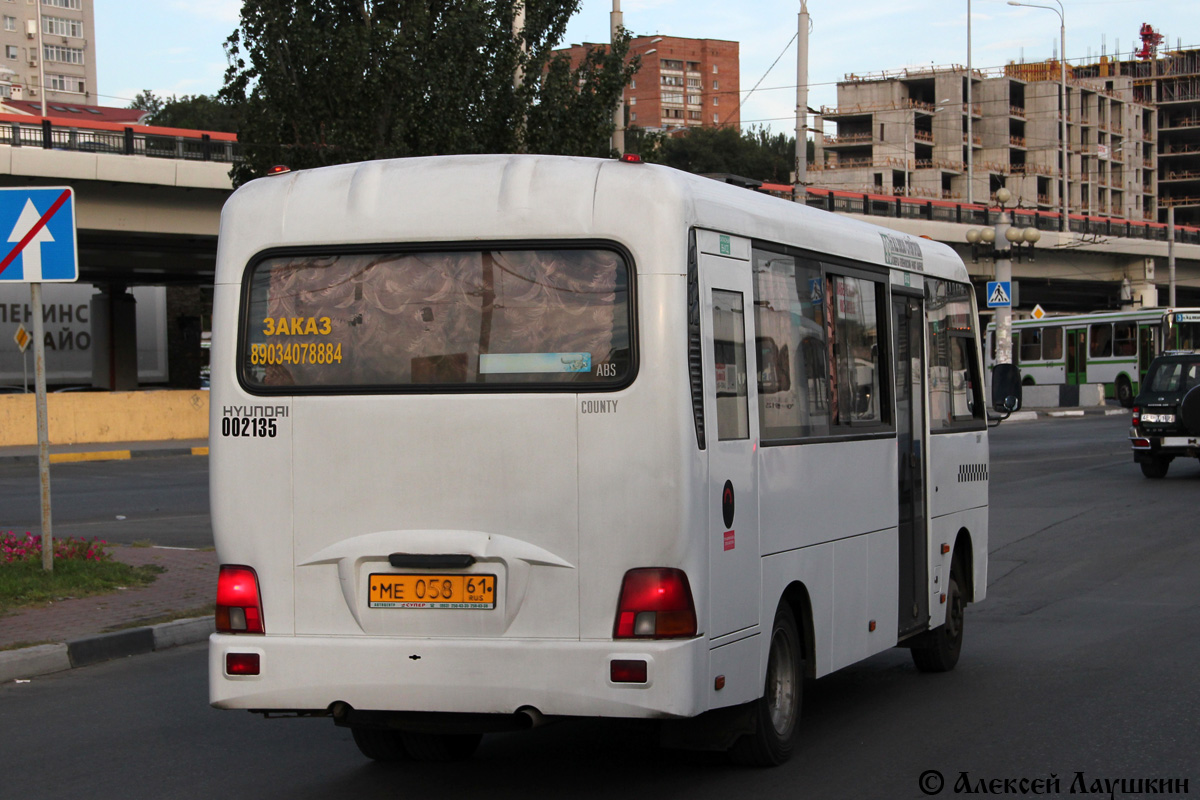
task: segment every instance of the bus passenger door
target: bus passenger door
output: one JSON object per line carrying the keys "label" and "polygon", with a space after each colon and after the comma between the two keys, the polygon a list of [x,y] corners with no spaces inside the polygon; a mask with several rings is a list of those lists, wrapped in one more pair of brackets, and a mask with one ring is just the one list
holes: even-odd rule
{"label": "bus passenger door", "polygon": [[1087,328],[1082,328],[1066,330],[1066,352],[1066,385],[1081,385],[1087,383]]}
{"label": "bus passenger door", "polygon": [[899,576],[898,633],[901,638],[909,634],[926,628],[929,620],[928,561],[925,503],[924,394],[925,359],[923,338],[924,324],[921,299],[914,296],[893,295],[893,319],[896,386],[897,420],[899,521],[898,526]]}
{"label": "bus passenger door", "polygon": [[[708,483],[705,502],[708,518],[709,581],[708,603],[710,639],[753,627],[758,623],[761,588],[757,458],[758,407],[754,343],[753,298],[749,241],[699,230],[703,379],[708,437]],[[745,260],[736,257],[743,251]]]}
{"label": "bus passenger door", "polygon": [[1138,357],[1137,380],[1140,387],[1144,383],[1149,364],[1158,353],[1157,330],[1154,324],[1140,324],[1138,331]]}

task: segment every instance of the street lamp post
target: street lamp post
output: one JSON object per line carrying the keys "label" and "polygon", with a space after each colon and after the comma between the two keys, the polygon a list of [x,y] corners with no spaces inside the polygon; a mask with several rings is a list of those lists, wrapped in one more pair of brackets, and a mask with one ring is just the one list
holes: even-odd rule
{"label": "street lamp post", "polygon": [[[1035,228],[1019,228],[1010,224],[1007,205],[1012,199],[1012,193],[1002,186],[995,195],[1001,211],[993,228],[967,229],[966,240],[972,246],[973,258],[977,257],[980,248],[989,249],[994,260],[994,275],[997,282],[1008,283],[1011,288],[1013,257],[1019,260],[1023,256],[1033,260],[1033,247],[1040,239],[1040,232]],[[1012,364],[1012,318],[1011,305],[995,308],[995,359],[997,364]]]}
{"label": "street lamp post", "polygon": [[973,204],[973,103],[973,88],[971,28],[971,0],[967,0],[967,74],[966,91],[967,125],[966,133],[967,137],[967,204]]}
{"label": "street lamp post", "polygon": [[1060,227],[1063,232],[1069,231],[1068,206],[1068,183],[1069,169],[1067,115],[1068,117],[1065,60],[1065,10],[1060,0],[1053,0],[1059,8],[1045,5],[1008,0],[1008,5],[1012,6],[1038,8],[1049,10],[1057,14],[1060,19],[1060,88],[1062,180],[1060,189],[1061,197],[1061,214]]}

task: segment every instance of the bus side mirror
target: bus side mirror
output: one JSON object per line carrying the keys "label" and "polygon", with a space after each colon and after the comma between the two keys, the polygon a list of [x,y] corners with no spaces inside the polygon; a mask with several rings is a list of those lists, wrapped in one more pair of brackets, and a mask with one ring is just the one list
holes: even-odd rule
{"label": "bus side mirror", "polygon": [[994,410],[1008,415],[1020,409],[1022,402],[1022,390],[1020,370],[1014,364],[998,364],[993,368],[992,377],[992,401]]}

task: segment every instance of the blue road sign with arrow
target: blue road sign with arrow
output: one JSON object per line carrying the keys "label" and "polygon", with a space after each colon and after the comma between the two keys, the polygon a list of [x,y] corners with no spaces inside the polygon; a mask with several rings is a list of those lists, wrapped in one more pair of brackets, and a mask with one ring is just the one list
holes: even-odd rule
{"label": "blue road sign with arrow", "polygon": [[78,253],[76,241],[76,223],[73,191],[70,187],[40,188],[0,189],[0,282],[32,283],[37,282],[72,282],[78,280]]}

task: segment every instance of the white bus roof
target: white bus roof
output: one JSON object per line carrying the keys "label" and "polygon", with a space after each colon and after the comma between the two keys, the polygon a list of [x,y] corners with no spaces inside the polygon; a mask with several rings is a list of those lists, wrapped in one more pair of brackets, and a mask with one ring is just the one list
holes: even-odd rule
{"label": "white bus roof", "polygon": [[[692,225],[902,270],[915,263],[923,274],[969,282],[962,260],[948,246],[662,166],[613,160],[531,155],[466,155],[371,161],[282,174],[253,181],[236,191],[223,209],[216,283],[239,283],[248,259],[265,249],[284,246],[520,240],[607,239],[631,246]],[[637,267],[641,273],[679,273],[682,263],[641,263]]]}

